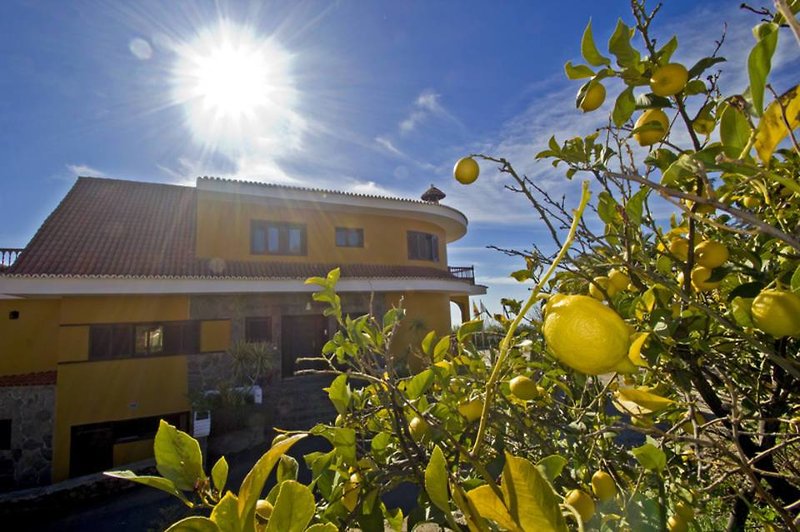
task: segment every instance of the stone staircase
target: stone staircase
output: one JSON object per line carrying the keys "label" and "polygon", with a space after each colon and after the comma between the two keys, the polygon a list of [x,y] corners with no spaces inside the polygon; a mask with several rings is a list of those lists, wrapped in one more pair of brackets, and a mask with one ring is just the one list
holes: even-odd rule
{"label": "stone staircase", "polygon": [[284,379],[267,386],[264,391],[263,406],[273,413],[273,427],[290,430],[298,430],[309,429],[317,423],[333,423],[337,413],[323,388],[328,387],[334,377],[327,375],[304,375]]}

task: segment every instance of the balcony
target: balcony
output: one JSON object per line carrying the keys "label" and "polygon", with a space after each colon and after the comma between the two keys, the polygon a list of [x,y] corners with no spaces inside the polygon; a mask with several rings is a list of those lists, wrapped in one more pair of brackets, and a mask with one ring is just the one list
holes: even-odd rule
{"label": "balcony", "polygon": [[0,248],[0,271],[4,270],[14,264],[14,263],[19,257],[22,254],[23,250],[22,248]]}
{"label": "balcony", "polygon": [[458,266],[448,266],[448,270],[451,275],[456,278],[467,281],[474,285],[475,283],[474,266],[468,266],[464,267]]}

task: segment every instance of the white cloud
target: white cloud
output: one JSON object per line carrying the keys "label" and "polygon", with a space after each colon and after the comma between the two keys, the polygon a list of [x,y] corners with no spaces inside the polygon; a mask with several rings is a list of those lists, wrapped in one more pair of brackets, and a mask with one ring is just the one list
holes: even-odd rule
{"label": "white cloud", "polygon": [[409,115],[400,122],[398,126],[400,133],[405,134],[409,133],[415,130],[419,125],[433,116],[448,119],[446,120],[458,122],[452,114],[447,111],[441,103],[441,95],[430,89],[425,89],[419,95],[415,101]]}
{"label": "white cloud", "polygon": [[77,176],[86,177],[107,177],[106,173],[102,171],[85,164],[67,164],[66,167],[70,174],[70,178]]}
{"label": "white cloud", "polygon": [[406,157],[406,154],[399,150],[389,139],[379,136],[374,139],[377,144],[378,144],[386,150],[394,155],[401,157]]}
{"label": "white cloud", "polygon": [[153,49],[147,40],[138,37],[130,40],[128,47],[131,53],[139,60],[149,60],[153,55]]}

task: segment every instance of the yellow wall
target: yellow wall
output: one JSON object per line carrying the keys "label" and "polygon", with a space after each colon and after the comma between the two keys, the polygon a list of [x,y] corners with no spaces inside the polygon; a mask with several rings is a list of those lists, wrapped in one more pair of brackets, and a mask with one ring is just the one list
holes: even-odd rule
{"label": "yellow wall", "polygon": [[[57,352],[59,308],[61,301],[57,299],[36,299],[0,300],[0,375],[19,374],[52,370],[56,370]],[[19,311],[19,319],[14,320],[8,319],[11,311]]]}
{"label": "yellow wall", "polygon": [[[344,211],[304,209],[258,205],[254,203],[219,199],[219,194],[198,191],[196,254],[200,257],[208,258],[217,257],[232,260],[329,263],[343,264],[360,263],[434,266],[444,269],[447,265],[445,232],[440,226],[430,223],[399,217],[350,213]],[[250,231],[252,220],[274,221],[306,224],[307,256],[275,255],[250,255]],[[410,230],[436,234],[439,239],[439,262],[408,260],[407,239],[406,233]],[[364,248],[336,247],[335,242],[335,227],[364,228]]]}
{"label": "yellow wall", "polygon": [[225,351],[230,347],[231,331],[231,324],[230,320],[215,320],[211,321],[205,321],[201,322],[201,327],[200,346],[201,352],[206,352]]}
{"label": "yellow wall", "polygon": [[189,296],[169,295],[171,296],[99,296],[73,297],[64,299],[61,308],[61,324],[121,323],[126,322],[168,321],[185,320],[189,318]]}
{"label": "yellow wall", "polygon": [[[394,355],[405,356],[410,352],[419,350],[419,343],[430,330],[435,330],[438,335],[442,336],[450,333],[451,326],[450,309],[450,297],[447,293],[427,292],[407,292],[403,293],[390,293],[386,295],[386,307],[398,306],[401,295],[403,299],[403,306],[406,311],[406,316],[392,341],[391,351]],[[413,358],[409,358],[409,363],[413,369],[418,366],[419,361]]]}
{"label": "yellow wall", "polygon": [[71,427],[75,425],[153,416],[191,410],[188,398],[187,361],[185,356],[167,356],[161,357],[65,364],[59,366],[56,406],[53,464],[54,482],[68,478],[69,466]]}
{"label": "yellow wall", "polygon": [[63,326],[59,327],[59,335],[58,356],[59,362],[86,360],[88,359],[89,345],[89,325],[84,326]]}
{"label": "yellow wall", "polygon": [[154,445],[154,439],[149,439],[139,440],[114,444],[113,450],[113,463],[114,467],[128,464],[153,457],[154,453],[153,447]]}

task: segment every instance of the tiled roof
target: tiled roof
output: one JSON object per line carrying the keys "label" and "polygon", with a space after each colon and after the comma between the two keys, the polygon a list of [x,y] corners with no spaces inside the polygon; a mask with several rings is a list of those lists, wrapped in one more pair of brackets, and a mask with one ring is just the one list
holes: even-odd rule
{"label": "tiled roof", "polygon": [[[304,279],[310,276],[324,275],[337,265],[331,264],[289,263],[210,260],[195,257],[196,209],[196,191],[194,187],[81,177],[50,216],[46,220],[16,262],[1,275],[10,276],[75,277],[278,279]],[[454,278],[446,270],[423,266],[405,266],[353,264],[340,266],[342,277],[361,278]]]}
{"label": "tiled roof", "polygon": [[56,384],[57,376],[57,371],[45,371],[43,372],[38,372],[22,374],[0,376],[0,387],[25,386],[52,385]]}

